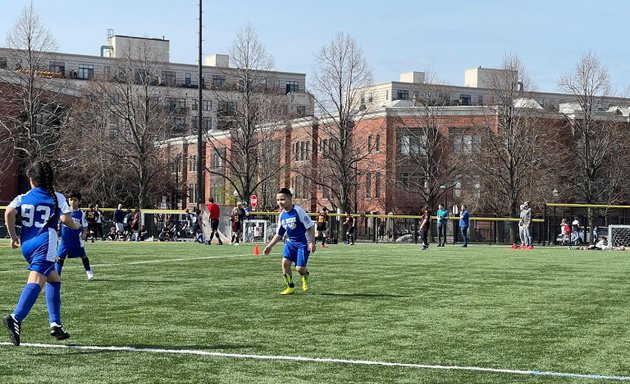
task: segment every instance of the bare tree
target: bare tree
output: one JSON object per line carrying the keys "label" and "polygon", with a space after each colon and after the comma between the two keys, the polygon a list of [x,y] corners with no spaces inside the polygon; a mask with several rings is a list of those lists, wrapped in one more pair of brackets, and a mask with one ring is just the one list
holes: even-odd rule
{"label": "bare tree", "polygon": [[[186,112],[184,99],[171,98],[168,92],[168,87],[156,87],[158,73],[161,67],[149,45],[142,43],[135,47],[131,47],[118,59],[107,76],[94,78],[86,89],[85,96],[89,102],[92,123],[85,127],[96,151],[102,151],[115,167],[123,169],[123,173],[130,172],[126,185],[120,185],[123,191],[136,193],[133,202],[140,208],[148,207],[151,200],[151,191],[157,186],[157,182],[171,162],[162,158],[156,142],[167,137],[180,127],[173,118]],[[105,178],[97,177],[94,182],[103,183]]]}
{"label": "bare tree", "polygon": [[[33,5],[29,4],[24,10],[7,36],[7,45],[10,49],[7,64],[7,70],[0,71],[0,82],[4,84],[2,89],[3,109],[7,113],[0,117],[0,128],[3,132],[1,136],[4,145],[13,149],[9,152],[16,157],[19,162],[19,169],[25,169],[28,163],[34,160],[45,158],[54,162],[60,159],[55,155],[61,144],[60,138],[66,125],[68,115],[74,99],[66,94],[65,81],[56,78],[64,76],[55,68],[50,68],[47,53],[56,49],[56,44],[51,34],[43,25]],[[15,159],[11,156],[6,159],[8,164]]]}
{"label": "bare tree", "polygon": [[398,185],[398,189],[404,197],[396,199],[403,205],[413,206],[414,211],[419,211],[418,200],[423,201],[433,210],[437,204],[438,199],[448,192],[457,178],[460,171],[458,164],[459,158],[453,153],[452,144],[448,136],[448,127],[444,126],[443,119],[450,99],[445,96],[444,88],[436,82],[431,81],[413,89],[414,94],[407,108],[403,109],[404,117],[397,117],[397,126],[401,127],[399,151],[397,165],[398,171],[393,174],[405,175],[403,179],[395,180]]}
{"label": "bare tree", "polygon": [[315,181],[333,196],[343,212],[349,211],[358,189],[358,179],[361,173],[360,164],[368,154],[366,142],[357,140],[356,128],[367,111],[361,107],[361,95],[358,89],[370,85],[372,81],[371,72],[360,48],[350,35],[340,32],[315,55],[316,67],[311,86],[316,98],[316,106],[321,117],[321,122],[318,132],[320,138],[327,140],[321,151],[323,155],[318,176]]}
{"label": "bare tree", "polygon": [[[507,55],[504,59],[502,70],[493,72],[490,77],[491,87],[494,91],[495,112],[488,114],[487,123],[482,127],[476,127],[480,142],[478,148],[481,161],[471,162],[473,181],[476,185],[477,194],[486,205],[494,208],[498,214],[508,213],[510,217],[518,217],[518,207],[525,199],[529,200],[528,194],[532,189],[532,184],[538,174],[543,172],[545,160],[550,152],[546,147],[549,143],[545,136],[547,131],[540,127],[538,117],[543,111],[529,100],[526,92],[529,82],[521,62],[517,56]],[[517,229],[515,223],[510,227],[510,237],[512,242],[516,241]],[[478,180],[474,181],[475,174],[479,176]]]}
{"label": "bare tree", "polygon": [[[627,183],[627,177],[624,177],[627,162],[620,159],[628,153],[624,147],[627,143],[628,135],[619,129],[619,125],[614,118],[602,113],[601,98],[610,95],[611,88],[607,69],[601,63],[594,53],[590,52],[584,55],[573,71],[560,79],[559,85],[562,90],[574,96],[577,104],[578,114],[573,117],[567,116],[567,124],[570,128],[574,146],[572,162],[574,166],[574,183],[575,193],[579,199],[586,203],[593,203],[613,200],[619,196],[621,187]],[[592,209],[588,209],[589,227],[594,227],[594,218]]]}
{"label": "bare tree", "polygon": [[[232,45],[231,52],[232,67],[224,70],[225,76],[230,78],[232,85],[227,92],[224,88],[215,92],[218,100],[217,123],[218,130],[207,132],[208,143],[214,156],[219,157],[224,165],[221,169],[207,168],[209,174],[226,181],[237,193],[242,200],[248,201],[251,195],[262,185],[268,187],[269,182],[278,180],[278,176],[282,168],[277,157],[269,158],[270,154],[279,153],[277,145],[281,140],[274,140],[272,131],[265,128],[267,123],[282,121],[287,115],[287,94],[280,92],[269,74],[273,67],[273,59],[261,43],[255,30],[250,24],[239,31]],[[219,138],[229,131],[229,144]]]}

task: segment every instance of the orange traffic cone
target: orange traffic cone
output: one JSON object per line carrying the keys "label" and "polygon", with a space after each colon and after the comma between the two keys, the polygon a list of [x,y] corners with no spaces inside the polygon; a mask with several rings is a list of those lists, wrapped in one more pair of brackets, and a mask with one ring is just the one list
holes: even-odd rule
{"label": "orange traffic cone", "polygon": [[255,244],[254,253],[255,257],[256,256],[260,255],[260,252],[258,244]]}

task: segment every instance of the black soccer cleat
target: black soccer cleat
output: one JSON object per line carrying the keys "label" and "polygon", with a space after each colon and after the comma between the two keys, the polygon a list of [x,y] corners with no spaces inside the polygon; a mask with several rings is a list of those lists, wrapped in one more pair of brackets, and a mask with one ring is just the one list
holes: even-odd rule
{"label": "black soccer cleat", "polygon": [[62,325],[56,326],[58,325],[53,325],[55,326],[51,326],[50,333],[52,337],[54,337],[58,340],[64,340],[70,338],[70,333],[66,332]]}
{"label": "black soccer cleat", "polygon": [[9,335],[10,341],[16,346],[20,346],[20,341],[21,323],[17,322],[13,317],[13,316],[9,314],[3,318],[3,324],[7,330]]}

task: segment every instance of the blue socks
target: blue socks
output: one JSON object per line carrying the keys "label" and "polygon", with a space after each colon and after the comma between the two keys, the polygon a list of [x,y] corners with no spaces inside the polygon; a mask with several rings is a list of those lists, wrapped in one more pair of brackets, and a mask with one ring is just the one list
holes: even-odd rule
{"label": "blue socks", "polygon": [[61,325],[61,301],[60,294],[61,282],[56,282],[52,283],[48,282],[46,285],[46,299],[49,315],[49,322],[58,324],[56,325]]}
{"label": "blue socks", "polygon": [[32,283],[27,283],[23,290],[17,305],[13,314],[16,321],[21,323],[27,316],[31,309],[35,303],[42,288],[38,284]]}

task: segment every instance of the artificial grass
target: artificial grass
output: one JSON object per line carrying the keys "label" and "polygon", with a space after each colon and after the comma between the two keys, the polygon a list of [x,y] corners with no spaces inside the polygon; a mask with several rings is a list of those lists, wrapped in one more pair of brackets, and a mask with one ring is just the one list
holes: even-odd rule
{"label": "artificial grass", "polygon": [[[189,243],[88,243],[87,247],[96,278],[88,282],[79,260],[68,260],[64,266],[62,296],[63,323],[73,337],[62,343],[49,337],[45,302],[42,296],[23,325],[22,343],[33,343],[191,350],[270,356],[294,356],[433,365],[547,371],[565,373],[630,376],[630,362],[626,348],[630,341],[628,328],[630,271],[627,252],[570,251],[563,248],[539,247],[530,251],[512,250],[508,247],[472,246],[467,249],[451,246],[421,251],[419,246],[384,244],[333,245],[317,251],[310,260],[312,292],[281,297],[282,282],[280,268],[281,243],[267,256],[253,256],[253,246],[207,246]],[[173,383],[341,383],[576,383],[603,382],[599,379],[405,367],[372,366],[312,361],[308,362],[151,353],[48,349],[0,344],[0,378],[6,383]],[[17,250],[9,250],[7,242],[0,242],[0,314],[11,313],[26,280],[25,263]]]}

